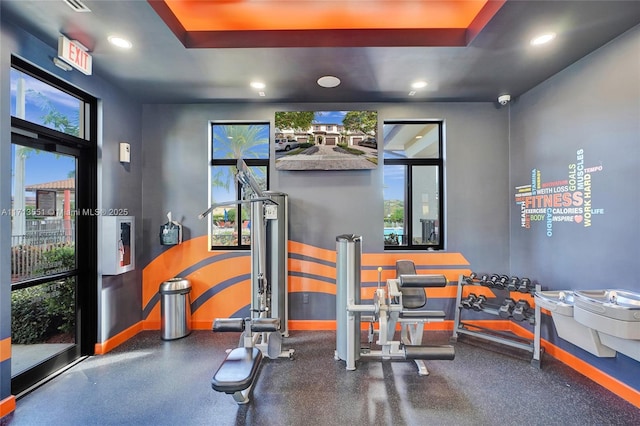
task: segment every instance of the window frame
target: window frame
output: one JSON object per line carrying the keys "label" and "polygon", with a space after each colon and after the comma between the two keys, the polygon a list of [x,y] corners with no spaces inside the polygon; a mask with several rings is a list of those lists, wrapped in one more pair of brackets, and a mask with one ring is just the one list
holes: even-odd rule
{"label": "window frame", "polygon": [[[445,250],[445,205],[444,162],[444,120],[424,119],[426,120],[384,120],[382,125],[391,124],[414,124],[423,125],[434,124],[438,126],[438,150],[439,156],[436,158],[384,158],[384,146],[382,151],[383,161],[383,168],[388,165],[391,166],[405,166],[405,184],[404,193],[405,201],[404,214],[405,212],[404,222],[407,238],[406,244],[388,245],[383,242],[384,250],[394,251],[401,250]],[[413,167],[432,166],[438,168],[438,218],[437,218],[439,238],[437,244],[417,244],[413,243],[413,206],[414,202],[413,197]],[[387,201],[383,197],[383,203]]]}
{"label": "window frame", "polygon": [[[255,120],[242,121],[236,120],[210,120],[208,123],[208,133],[209,137],[208,146],[208,156],[209,160],[208,177],[208,202],[210,206],[213,202],[212,197],[212,169],[217,166],[230,167],[236,167],[238,162],[238,158],[214,158],[214,151],[213,147],[214,139],[214,127],[236,125],[248,126],[253,125],[266,126],[267,130],[267,158],[242,158],[248,167],[265,167],[265,172],[266,192],[270,187],[270,180],[271,136],[271,124],[269,121]],[[214,245],[212,235],[213,218],[208,215],[208,243],[209,251],[222,251],[251,250],[251,244],[242,244],[241,231],[240,224],[242,224],[242,220],[236,220],[234,227],[235,231],[239,237],[237,243],[233,245]],[[250,212],[251,208],[249,204],[235,203],[236,213],[240,218],[243,207]],[[235,191],[239,198],[243,197],[242,186],[237,180],[235,183]]]}
{"label": "window frame", "polygon": [[11,68],[45,84],[78,100],[79,104],[78,115],[78,119],[79,135],[70,134],[43,124],[20,118],[10,114],[12,120],[46,129],[74,138],[79,139],[85,142],[91,140],[97,126],[95,117],[97,113],[97,99],[68,83],[32,65],[28,62],[16,56],[11,55]]}

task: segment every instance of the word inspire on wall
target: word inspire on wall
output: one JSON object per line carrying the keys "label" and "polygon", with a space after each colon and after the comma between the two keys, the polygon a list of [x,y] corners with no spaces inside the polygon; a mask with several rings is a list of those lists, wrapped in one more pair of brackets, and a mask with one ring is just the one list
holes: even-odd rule
{"label": "word inspire on wall", "polygon": [[563,222],[569,222],[585,227],[591,227],[593,215],[604,215],[604,209],[592,206],[592,197],[591,184],[592,174],[602,171],[602,165],[585,167],[584,160],[584,150],[579,148],[576,152],[576,161],[567,165],[567,179],[547,182],[542,181],[541,171],[537,169],[531,170],[531,184],[516,187],[515,202],[521,207],[520,222],[521,227],[530,229],[532,222],[542,222],[546,224],[544,228],[548,237],[553,236],[553,230],[556,223]]}

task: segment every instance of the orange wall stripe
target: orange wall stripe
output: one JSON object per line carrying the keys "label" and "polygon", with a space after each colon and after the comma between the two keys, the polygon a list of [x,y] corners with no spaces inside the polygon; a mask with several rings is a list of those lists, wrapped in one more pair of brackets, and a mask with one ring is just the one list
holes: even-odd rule
{"label": "orange wall stripe", "polygon": [[461,253],[439,253],[435,252],[419,253],[368,253],[363,256],[363,265],[371,266],[386,265],[391,265],[395,266],[396,260],[412,260],[416,265],[416,267],[427,265],[441,266],[446,265],[466,266],[470,264]]}
{"label": "orange wall stripe", "polygon": [[504,320],[465,320],[464,323],[471,326],[475,325],[480,327],[503,331],[511,331],[511,326],[512,322]]}
{"label": "orange wall stripe", "polygon": [[545,341],[545,351],[552,356],[603,387],[637,407],[640,408],[640,391],[636,390],[612,377],[588,363],[561,349]]}
{"label": "orange wall stripe", "polygon": [[210,299],[199,309],[192,314],[192,320],[197,322],[204,321],[209,321],[210,325],[215,318],[227,318],[246,306],[251,304],[251,284],[250,280],[246,280],[233,286],[227,288],[223,290],[215,296]]}
{"label": "orange wall stripe", "polygon": [[[142,326],[144,331],[160,330],[161,328],[161,322],[159,314],[158,315],[158,319],[156,320],[151,320],[147,319],[142,321]],[[160,308],[158,306],[158,313]]]}
{"label": "orange wall stripe", "polygon": [[296,331],[302,331],[304,330],[311,331],[336,330],[336,320],[288,320],[289,330]]}
{"label": "orange wall stripe", "polygon": [[102,343],[96,343],[94,349],[95,355],[102,355],[112,350],[116,347],[120,345],[134,336],[143,330],[143,325],[141,321],[128,328],[122,332],[109,339]]}
{"label": "orange wall stripe", "polygon": [[325,293],[335,295],[336,293],[336,286],[334,283],[330,283],[323,281],[311,278],[291,276],[289,279],[289,293],[298,292],[310,292]]}
{"label": "orange wall stripe", "polygon": [[336,254],[335,250],[329,250],[293,241],[289,241],[288,248],[290,253],[300,254],[308,257],[315,258],[321,260],[336,263]]}
{"label": "orange wall stripe", "polygon": [[243,256],[234,258],[224,259],[205,266],[184,277],[189,280],[192,286],[191,295],[191,300],[195,299],[204,293],[222,282],[232,279],[241,275],[250,273],[251,267],[251,260],[249,256]]}
{"label": "orange wall stripe", "polygon": [[[640,408],[640,392],[612,377],[583,360],[558,347],[543,339],[541,343],[547,353],[585,376],[595,382],[639,408]],[[528,330],[515,323],[511,322],[514,333],[524,337],[531,337],[534,335]]]}
{"label": "orange wall stripe", "polygon": [[325,265],[297,259],[289,259],[289,272],[299,272],[301,273],[317,275],[333,279],[335,280],[336,274],[336,268],[332,266]]}
{"label": "orange wall stripe", "polygon": [[207,236],[202,236],[188,240],[165,251],[150,262],[142,271],[142,296],[143,306],[147,304],[157,294],[160,283],[174,277],[178,273],[209,257],[215,256],[215,252],[208,252],[207,247]]}
{"label": "orange wall stripe", "polygon": [[6,338],[1,340],[0,341],[0,362],[4,362],[6,360],[10,359],[12,354],[11,349],[11,338]]}
{"label": "orange wall stripe", "polygon": [[0,401],[0,419],[16,410],[16,401],[14,396],[12,395]]}
{"label": "orange wall stripe", "polygon": [[[640,391],[636,390],[612,377],[583,360],[541,338],[541,344],[544,348],[545,352],[572,368],[576,371],[604,387],[613,393],[628,401],[636,407],[640,408]],[[529,330],[511,321],[504,321],[510,324],[511,330],[514,334],[527,338],[533,338],[533,333]]]}

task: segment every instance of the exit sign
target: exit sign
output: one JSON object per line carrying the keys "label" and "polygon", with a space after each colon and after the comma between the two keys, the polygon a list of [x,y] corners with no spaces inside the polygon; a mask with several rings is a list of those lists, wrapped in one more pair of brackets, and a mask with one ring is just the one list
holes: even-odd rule
{"label": "exit sign", "polygon": [[58,45],[58,57],[76,69],[87,75],[92,75],[92,57],[87,52],[83,46],[60,35]]}

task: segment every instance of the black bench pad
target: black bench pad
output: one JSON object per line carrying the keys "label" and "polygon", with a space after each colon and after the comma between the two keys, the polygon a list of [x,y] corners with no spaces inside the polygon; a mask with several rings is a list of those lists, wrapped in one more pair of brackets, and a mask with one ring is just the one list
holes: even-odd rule
{"label": "black bench pad", "polygon": [[217,332],[243,332],[245,328],[245,324],[244,319],[240,318],[216,318],[213,324],[212,331]]}
{"label": "black bench pad", "polygon": [[224,392],[230,394],[242,391],[251,386],[257,375],[262,357],[261,351],[256,348],[247,348],[242,347],[234,349],[229,353],[212,378],[212,388],[219,392]]}
{"label": "black bench pad", "polygon": [[399,276],[399,282],[400,288],[404,288],[445,287],[447,284],[447,278],[443,275],[424,275],[426,274],[406,275],[404,274]]}
{"label": "black bench pad", "polygon": [[256,332],[274,332],[280,329],[280,318],[256,318],[251,321],[251,331]]}

